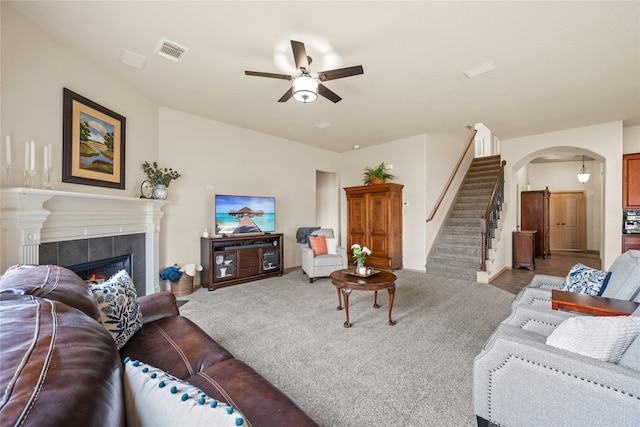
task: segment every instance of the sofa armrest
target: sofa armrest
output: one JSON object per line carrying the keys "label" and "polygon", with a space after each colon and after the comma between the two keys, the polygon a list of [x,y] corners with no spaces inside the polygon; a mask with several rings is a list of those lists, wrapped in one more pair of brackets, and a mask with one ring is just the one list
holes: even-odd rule
{"label": "sofa armrest", "polygon": [[547,337],[563,322],[568,318],[575,317],[579,313],[571,313],[562,311],[548,310],[543,310],[523,305],[514,307],[510,316],[501,323],[503,325],[511,325],[523,330],[531,332]]}
{"label": "sofa armrest", "polygon": [[314,257],[313,250],[309,247],[305,245],[301,244],[300,246],[301,250],[302,262],[302,267],[303,271],[309,275],[309,277],[313,277],[315,268],[314,263]]}
{"label": "sofa armrest", "polygon": [[627,426],[640,425],[640,372],[618,365],[598,360],[546,345],[545,337],[508,325],[501,325],[474,361],[474,405],[476,415],[499,425],[610,425]]}
{"label": "sofa armrest", "polygon": [[565,279],[565,277],[554,276],[541,274],[535,274],[531,281],[526,287],[532,287],[546,289],[554,289],[561,290]]}
{"label": "sofa armrest", "polygon": [[156,293],[138,298],[143,319],[143,324],[147,324],[160,319],[173,316],[179,316],[179,311],[174,294],[168,291],[164,291],[162,292]]}

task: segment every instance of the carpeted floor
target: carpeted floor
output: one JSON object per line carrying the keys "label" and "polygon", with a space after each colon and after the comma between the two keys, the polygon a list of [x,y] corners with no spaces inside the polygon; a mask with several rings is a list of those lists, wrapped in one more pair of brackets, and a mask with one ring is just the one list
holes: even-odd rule
{"label": "carpeted floor", "polygon": [[388,294],[381,291],[378,298],[381,308],[373,309],[373,293],[353,291],[350,298],[350,318],[353,328],[344,329],[345,311],[337,311],[337,292],[327,277],[311,284],[299,269],[283,276],[209,291],[202,289],[180,299],[190,301],[180,309],[182,314],[195,322],[236,357],[246,362],[283,391],[322,426],[475,426],[472,399],[472,378],[473,360],[497,324],[508,316],[514,295],[490,285],[434,276],[404,270],[396,272],[398,277],[393,311],[394,327],[387,324]]}

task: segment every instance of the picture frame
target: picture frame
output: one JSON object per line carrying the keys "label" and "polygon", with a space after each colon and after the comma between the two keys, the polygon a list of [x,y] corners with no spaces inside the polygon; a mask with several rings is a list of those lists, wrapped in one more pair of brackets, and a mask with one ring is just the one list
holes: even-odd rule
{"label": "picture frame", "polygon": [[62,181],[72,183],[121,189],[125,189],[125,149],[126,121],[125,117],[74,92],[64,87],[63,96],[63,154]]}

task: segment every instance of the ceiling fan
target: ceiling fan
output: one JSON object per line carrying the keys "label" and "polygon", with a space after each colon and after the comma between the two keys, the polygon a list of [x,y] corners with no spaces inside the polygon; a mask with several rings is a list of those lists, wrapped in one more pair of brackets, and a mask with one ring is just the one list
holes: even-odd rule
{"label": "ceiling fan", "polygon": [[304,43],[292,40],[291,42],[296,68],[302,73],[298,77],[282,74],[251,71],[245,71],[245,75],[282,79],[293,81],[292,86],[277,102],[285,102],[292,97],[297,101],[307,103],[315,101],[319,94],[335,103],[339,102],[342,98],[322,84],[324,81],[333,80],[363,74],[363,69],[362,65],[350,67],[319,72],[317,77],[315,78],[310,75],[310,66],[312,59],[307,55]]}

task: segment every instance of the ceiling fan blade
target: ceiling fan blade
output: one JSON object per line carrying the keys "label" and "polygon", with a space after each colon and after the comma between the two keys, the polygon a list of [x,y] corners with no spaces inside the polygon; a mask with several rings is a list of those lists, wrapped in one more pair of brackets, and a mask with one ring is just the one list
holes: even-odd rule
{"label": "ceiling fan blade", "polygon": [[297,69],[307,73],[309,72],[309,62],[304,43],[292,40],[291,39],[291,44],[293,52],[295,63]]}
{"label": "ceiling fan blade", "polygon": [[339,102],[342,98],[322,84],[318,84],[318,93],[324,97],[335,103]]}
{"label": "ceiling fan blade", "polygon": [[325,81],[338,79],[356,75],[363,74],[363,67],[361,65],[357,66],[344,68],[325,71],[319,72],[318,75],[319,80],[323,82]]}
{"label": "ceiling fan blade", "polygon": [[285,94],[277,101],[280,102],[285,102],[289,100],[292,96],[293,92],[292,87],[285,92]]}
{"label": "ceiling fan blade", "polygon": [[291,80],[292,76],[288,75],[273,73],[258,72],[252,71],[245,71],[245,75],[252,76],[264,77],[282,79],[287,80]]}

